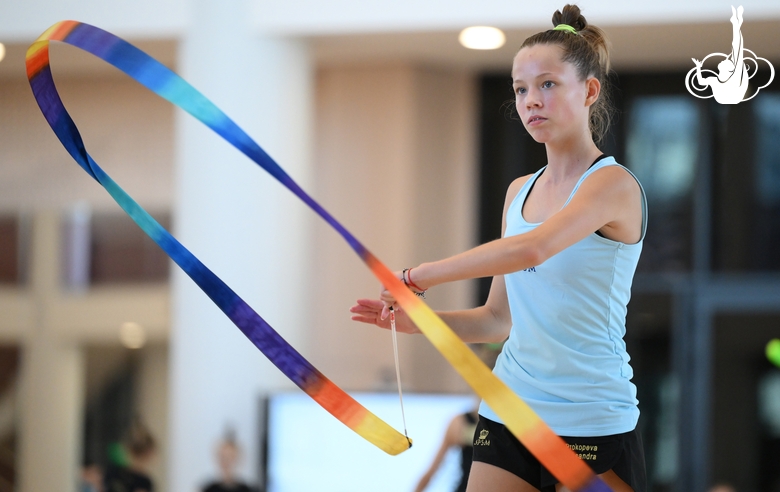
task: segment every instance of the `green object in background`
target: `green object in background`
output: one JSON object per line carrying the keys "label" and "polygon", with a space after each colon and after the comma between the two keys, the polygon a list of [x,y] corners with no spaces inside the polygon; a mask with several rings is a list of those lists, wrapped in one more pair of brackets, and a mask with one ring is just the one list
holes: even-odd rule
{"label": "green object in background", "polygon": [[109,462],[115,465],[123,468],[129,466],[129,460],[125,449],[120,442],[115,442],[110,444],[108,448],[108,456]]}
{"label": "green object in background", "polygon": [[780,339],[773,339],[766,345],[766,354],[768,359],[774,364],[780,368]]}

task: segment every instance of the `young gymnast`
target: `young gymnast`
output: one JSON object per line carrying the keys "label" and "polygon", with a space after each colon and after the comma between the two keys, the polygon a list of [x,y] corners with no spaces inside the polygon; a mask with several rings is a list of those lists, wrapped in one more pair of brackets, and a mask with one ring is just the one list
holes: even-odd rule
{"label": "young gymnast", "polygon": [[[504,207],[502,238],[442,260],[427,263],[396,273],[410,289],[418,293],[442,283],[490,276],[494,279],[485,305],[468,310],[438,313],[465,342],[499,342],[507,339],[493,372],[520,396],[616,492],[645,491],[645,463],[638,429],[638,401],[624,341],[626,308],[646,226],[646,200],[640,184],[628,170],[602,154],[596,144],[608,129],[609,113],[606,88],[609,65],[608,42],[602,30],[587,23],[577,6],[568,5],[553,15],[553,28],[527,38],[514,58],[512,77],[517,112],[530,136],[546,145],[547,165],[534,174],[517,178],[509,187]],[[467,492],[508,491],[560,491],[565,489],[504,426],[495,413],[483,402],[480,409]],[[389,329],[389,307],[394,306],[397,330],[407,333],[420,333],[386,290],[379,300],[361,299],[352,308],[352,319]]]}

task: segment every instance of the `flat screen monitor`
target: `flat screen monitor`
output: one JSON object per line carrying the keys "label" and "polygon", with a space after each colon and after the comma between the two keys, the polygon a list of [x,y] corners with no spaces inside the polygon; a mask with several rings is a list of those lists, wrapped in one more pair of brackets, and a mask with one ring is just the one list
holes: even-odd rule
{"label": "flat screen monitor", "polygon": [[[440,446],[449,422],[456,416],[474,409],[478,402],[477,397],[465,395],[404,394],[405,415],[409,437],[414,441],[413,447],[397,456],[390,456],[367,442],[329,414],[304,393],[278,393],[269,398],[267,412],[267,445],[266,478],[267,492],[396,492],[413,491],[418,480],[428,468]],[[403,434],[403,426],[398,394],[386,393],[358,393],[351,395],[360,403]],[[451,449],[425,492],[452,492],[460,479],[460,450]]]}

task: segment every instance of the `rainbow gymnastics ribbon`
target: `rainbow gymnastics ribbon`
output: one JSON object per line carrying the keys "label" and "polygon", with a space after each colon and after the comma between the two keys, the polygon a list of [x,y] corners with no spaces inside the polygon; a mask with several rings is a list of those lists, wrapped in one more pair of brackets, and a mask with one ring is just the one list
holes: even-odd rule
{"label": "rainbow gymnastics ribbon", "polygon": [[575,492],[607,492],[611,490],[541,419],[532,409],[497,378],[433,311],[398,280],[392,272],[308,194],[239,127],[212,103],[185,81],[162,64],[129,43],[99,28],[74,21],[61,21],[44,32],[28,49],[26,60],[28,80],[44,116],[65,148],[84,170],[104,187],[125,211],[196,283],[252,342],[289,378],[324,408],[358,434],[390,454],[398,454],[410,446],[411,442],[356,402],[315,368],[296,351],[234,292],[161,226],[104,172],[87,152],[77,128],[64,106],[52,80],[48,48],[50,41],[60,41],[87,51],[119,69],[152,91],[188,112],[226,140],[268,172],[308,205],[340,234],[390,292],[422,332],[478,394],[501,418],[510,430],[564,486]]}

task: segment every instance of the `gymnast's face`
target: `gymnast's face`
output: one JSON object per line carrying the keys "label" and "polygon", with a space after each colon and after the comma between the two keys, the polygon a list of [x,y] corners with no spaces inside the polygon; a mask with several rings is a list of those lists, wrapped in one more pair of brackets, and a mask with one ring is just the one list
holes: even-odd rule
{"label": "gymnast's face", "polygon": [[562,50],[558,45],[539,44],[522,48],[515,57],[512,72],[516,109],[527,131],[537,142],[552,143],[582,136],[584,131],[589,136],[589,108],[597,98],[600,85],[595,78],[580,80],[576,68],[572,63],[561,61]]}

